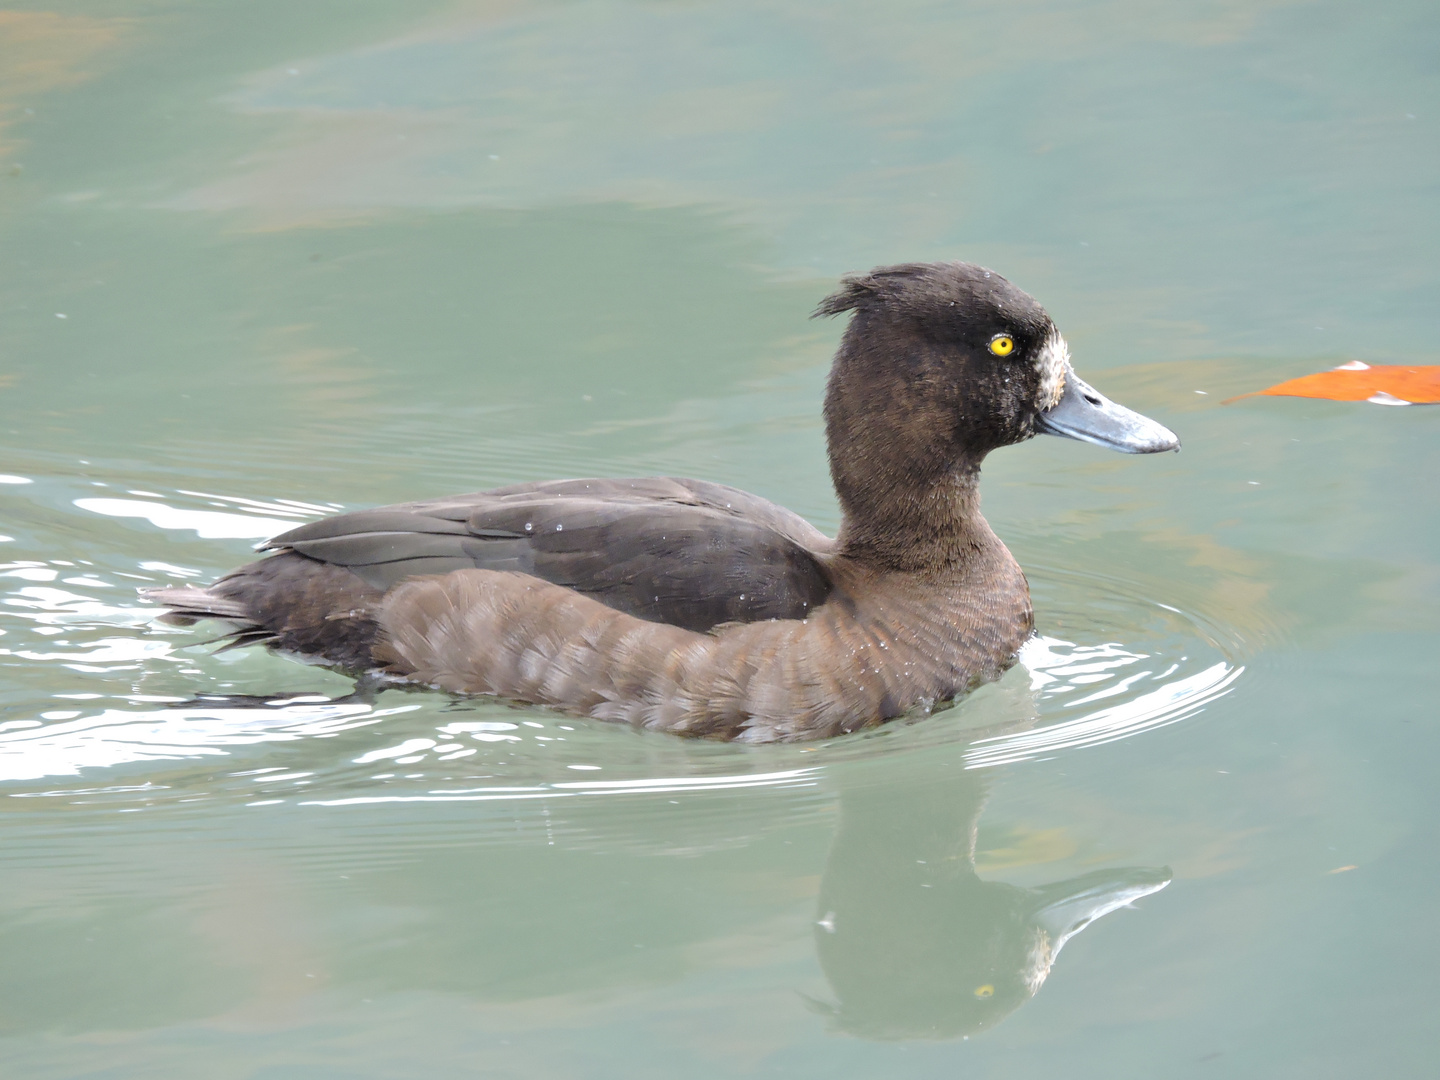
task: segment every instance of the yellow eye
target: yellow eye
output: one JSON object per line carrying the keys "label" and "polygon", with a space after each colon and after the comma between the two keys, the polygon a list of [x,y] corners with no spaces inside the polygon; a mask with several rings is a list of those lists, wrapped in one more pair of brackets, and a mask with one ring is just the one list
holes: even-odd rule
{"label": "yellow eye", "polygon": [[999,334],[992,338],[989,344],[989,348],[992,353],[997,356],[1007,356],[1014,350],[1015,344],[1013,338],[1005,334]]}
{"label": "yellow eye", "polygon": [[983,999],[988,998],[993,996],[995,992],[994,986],[990,984],[985,984],[975,989],[973,993],[978,998]]}

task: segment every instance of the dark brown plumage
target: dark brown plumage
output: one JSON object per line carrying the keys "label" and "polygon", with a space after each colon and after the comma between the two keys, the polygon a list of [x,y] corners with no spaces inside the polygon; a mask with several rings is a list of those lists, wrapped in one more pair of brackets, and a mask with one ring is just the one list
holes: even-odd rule
{"label": "dark brown plumage", "polygon": [[[843,514],[839,536],[832,541],[796,515],[754,495],[703,481],[664,478],[556,481],[346,514],[308,524],[267,542],[274,555],[234,571],[208,588],[185,586],[152,590],[175,622],[216,617],[235,625],[235,644],[265,643],[358,672],[376,668],[410,681],[560,708],[578,714],[700,736],[761,741],[824,737],[872,725],[952,698],[1006,668],[1034,625],[1024,575],[979,513],[978,470],[987,452],[1047,429],[1139,453],[1177,445],[1168,431],[1100,398],[1070,371],[1064,342],[1039,304],[999,276],[975,266],[955,263],[901,265],[847,278],[816,315],[854,311],[832,368],[824,403],[830,463]],[[1103,408],[1130,442],[1074,416]]]}

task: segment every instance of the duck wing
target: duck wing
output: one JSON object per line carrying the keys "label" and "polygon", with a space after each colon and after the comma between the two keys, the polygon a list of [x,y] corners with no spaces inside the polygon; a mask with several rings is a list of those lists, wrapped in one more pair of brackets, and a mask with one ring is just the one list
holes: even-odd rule
{"label": "duck wing", "polygon": [[832,541],[795,514],[754,495],[713,483],[671,478],[552,481],[338,515],[302,526],[269,540],[262,548],[295,553],[351,571],[381,592],[408,578],[474,568],[523,573],[591,596],[614,609],[645,619],[703,632],[721,623],[801,618],[824,602],[833,587],[819,557],[833,549]]}

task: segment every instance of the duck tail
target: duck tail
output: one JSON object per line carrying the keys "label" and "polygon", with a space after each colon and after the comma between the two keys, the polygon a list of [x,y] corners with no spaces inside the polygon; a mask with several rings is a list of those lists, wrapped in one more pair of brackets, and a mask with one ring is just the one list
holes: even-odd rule
{"label": "duck tail", "polygon": [[218,593],[211,587],[183,585],[140,589],[141,596],[169,608],[158,620],[173,626],[190,626],[203,619],[215,619],[230,624],[230,630],[212,643],[221,643],[216,653],[256,644],[269,644],[277,640],[277,635],[259,624],[239,600]]}
{"label": "duck tail", "polygon": [[218,639],[222,650],[260,644],[324,662],[348,671],[364,671],[374,667],[371,651],[377,631],[375,611],[384,594],[344,567],[332,566],[290,551],[283,551],[235,570],[209,585],[189,584],[161,586],[142,590],[143,597],[168,609],[159,618],[168,625],[188,626],[205,619],[215,619],[226,626],[226,633]]}
{"label": "duck tail", "polygon": [[141,596],[169,609],[159,618],[169,625],[188,626],[202,619],[211,618],[240,623],[251,629],[257,625],[243,605],[237,599],[219,594],[209,587],[190,585],[178,585],[140,589]]}

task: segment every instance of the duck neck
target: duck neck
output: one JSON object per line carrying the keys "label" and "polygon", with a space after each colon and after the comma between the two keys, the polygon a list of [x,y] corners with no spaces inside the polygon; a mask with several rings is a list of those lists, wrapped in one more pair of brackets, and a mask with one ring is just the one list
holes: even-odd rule
{"label": "duck neck", "polygon": [[843,515],[837,543],[842,555],[876,569],[947,576],[970,567],[990,553],[1000,542],[980,513],[979,464],[967,463],[960,468],[922,480],[911,479],[883,489],[860,489],[840,493]]}
{"label": "duck neck", "polygon": [[999,543],[980,514],[978,486],[980,466],[990,446],[961,438],[960,407],[952,394],[941,393],[949,358],[941,347],[915,338],[905,326],[876,321],[861,310],[847,328],[830,373],[824,409],[831,476],[844,514],[837,544],[842,555],[880,571],[929,572],[948,577]]}

